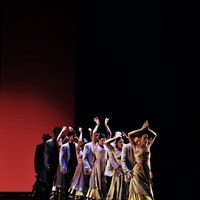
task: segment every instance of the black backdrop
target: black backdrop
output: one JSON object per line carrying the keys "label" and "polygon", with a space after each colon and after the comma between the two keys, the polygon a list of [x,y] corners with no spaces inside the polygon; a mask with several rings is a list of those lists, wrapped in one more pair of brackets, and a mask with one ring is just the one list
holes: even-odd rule
{"label": "black backdrop", "polygon": [[136,2],[126,1],[121,2],[111,1],[78,1],[77,8],[77,70],[76,87],[76,126],[83,126],[86,131],[88,127],[94,126],[93,117],[99,116],[102,121],[106,116],[110,117],[110,125],[112,130],[122,130],[126,132],[140,127],[145,119],[149,120],[151,128],[157,132],[158,137],[152,149],[152,162],[154,177],[154,191],[156,199],[172,199],[176,197],[196,196],[195,191],[196,187],[193,183],[198,174],[197,167],[199,160],[198,151],[197,137],[199,113],[199,61],[198,57],[199,53],[198,20],[198,14],[199,2],[183,1]]}

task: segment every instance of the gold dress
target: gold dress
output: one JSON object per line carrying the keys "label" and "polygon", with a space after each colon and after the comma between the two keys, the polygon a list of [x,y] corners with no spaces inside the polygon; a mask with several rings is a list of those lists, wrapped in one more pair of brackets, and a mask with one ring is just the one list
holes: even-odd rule
{"label": "gold dress", "polygon": [[105,199],[106,191],[106,185],[104,171],[105,173],[106,161],[106,150],[104,146],[96,145],[98,146],[93,146],[96,159],[95,160],[91,175],[89,184],[89,188],[86,196],[88,199],[103,200]]}
{"label": "gold dress", "polygon": [[150,153],[150,149],[146,146],[144,147],[137,147],[137,149],[135,152],[136,163],[134,167],[133,168],[133,175],[130,182],[129,189],[129,199],[127,200],[154,200],[154,198],[152,188],[151,172],[150,159],[151,155]]}

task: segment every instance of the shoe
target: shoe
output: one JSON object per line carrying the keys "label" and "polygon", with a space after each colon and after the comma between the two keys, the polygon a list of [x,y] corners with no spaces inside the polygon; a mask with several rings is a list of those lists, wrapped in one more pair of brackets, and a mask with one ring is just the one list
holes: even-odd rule
{"label": "shoe", "polygon": [[72,194],[71,193],[68,197],[71,199],[73,199],[74,198]]}

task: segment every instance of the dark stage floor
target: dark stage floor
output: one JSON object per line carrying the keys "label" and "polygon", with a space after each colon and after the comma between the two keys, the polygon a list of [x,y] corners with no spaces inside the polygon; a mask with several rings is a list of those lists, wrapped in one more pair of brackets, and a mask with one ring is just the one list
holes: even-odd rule
{"label": "dark stage floor", "polygon": [[0,200],[32,200],[31,195],[31,193],[29,192],[0,192]]}

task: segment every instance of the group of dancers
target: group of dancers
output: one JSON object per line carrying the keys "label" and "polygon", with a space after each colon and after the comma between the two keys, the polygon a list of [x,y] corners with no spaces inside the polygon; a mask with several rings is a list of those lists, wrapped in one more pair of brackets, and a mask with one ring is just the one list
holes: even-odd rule
{"label": "group of dancers", "polygon": [[[37,176],[37,180],[33,187],[33,195],[34,200],[76,200],[80,199],[85,200],[154,200],[152,175],[151,166],[151,153],[150,149],[156,138],[157,134],[150,128],[148,120],[144,122],[141,128],[132,131],[126,134],[122,131],[117,131],[113,134],[108,126],[109,118],[104,119],[105,133],[100,131],[100,121],[98,117],[94,118],[95,125],[94,129],[89,128],[88,131],[91,141],[88,142],[85,138],[87,138],[81,127],[78,130],[78,135],[72,127],[63,126],[63,128],[57,127],[53,128],[53,137],[43,142],[43,158],[37,159],[35,153],[35,165]],[[42,164],[41,170],[37,168],[37,163]],[[69,131],[66,133],[67,128]]]}

